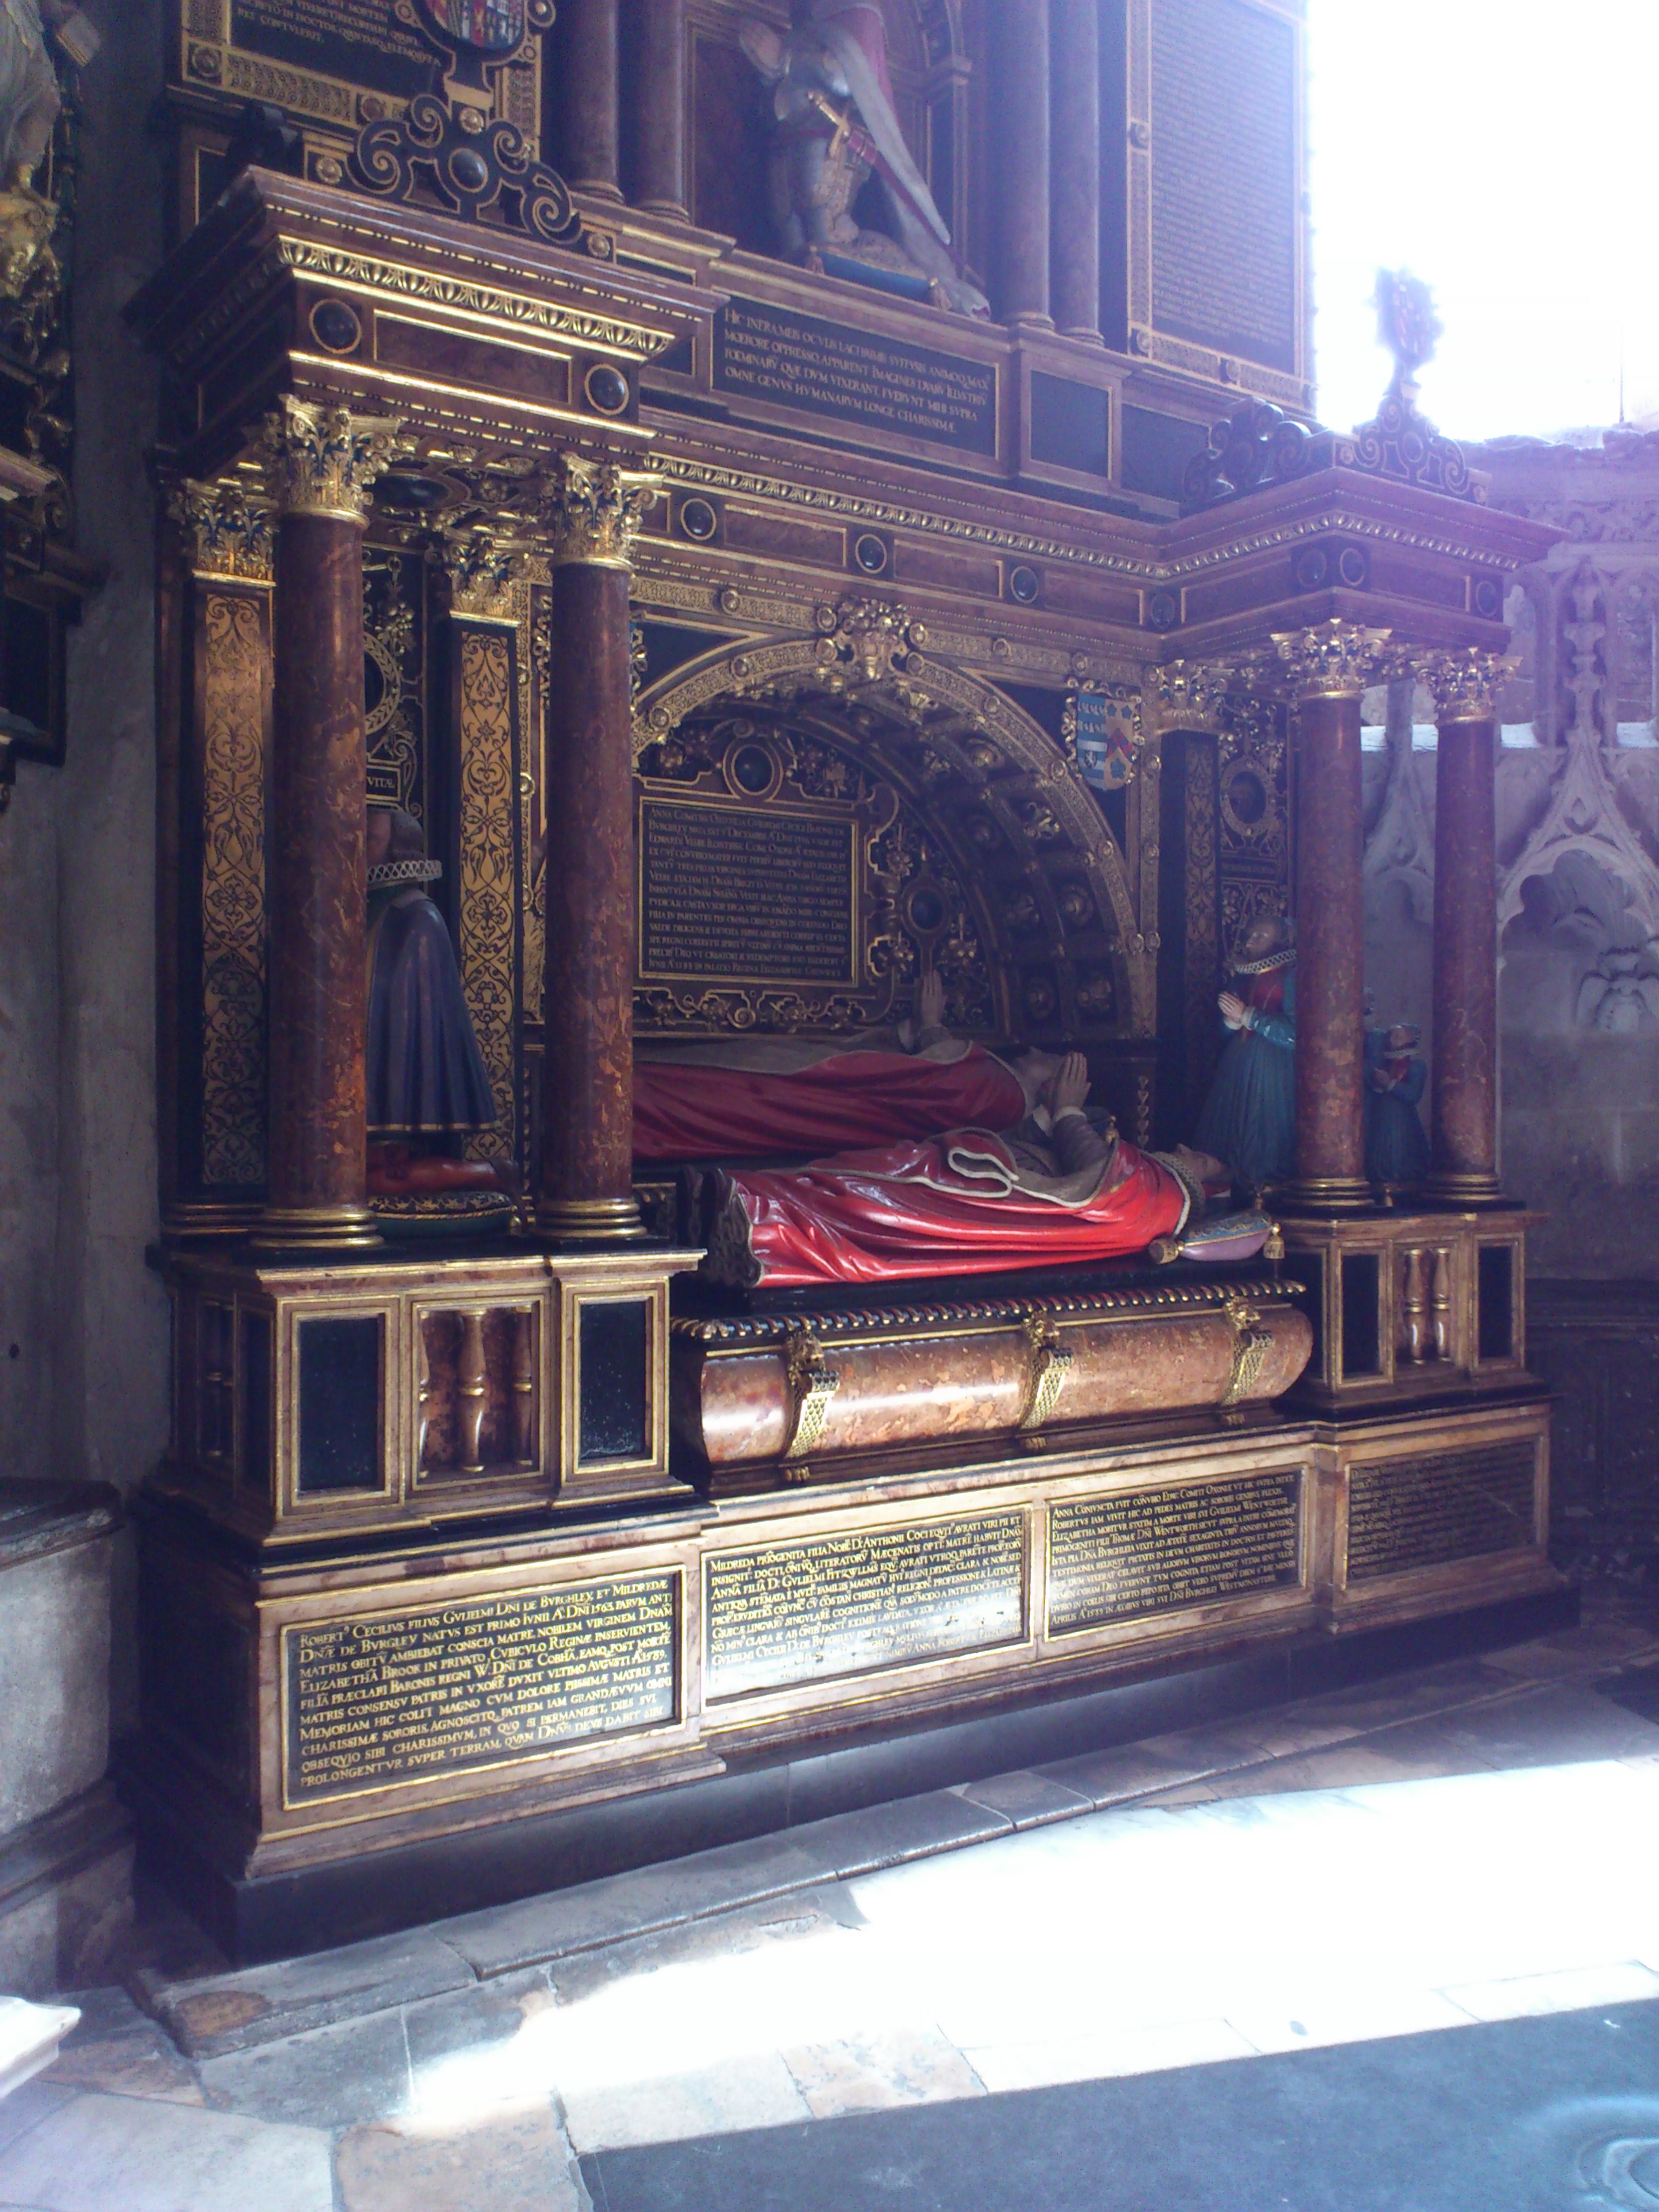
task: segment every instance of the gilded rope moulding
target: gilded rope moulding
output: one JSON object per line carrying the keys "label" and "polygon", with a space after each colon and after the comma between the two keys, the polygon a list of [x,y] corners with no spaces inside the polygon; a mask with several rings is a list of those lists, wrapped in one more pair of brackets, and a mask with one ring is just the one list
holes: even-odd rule
{"label": "gilded rope moulding", "polygon": [[613,464],[592,461],[574,454],[562,454],[537,486],[541,520],[547,536],[549,560],[553,566],[586,565],[630,569],[633,547],[644,519],[656,501],[661,479],[653,472],[626,471]]}
{"label": "gilded rope moulding", "polygon": [[372,488],[394,458],[400,423],[396,418],[358,416],[344,407],[320,407],[285,394],[265,422],[262,445],[276,512],[281,515],[306,514],[361,523],[367,520]]}

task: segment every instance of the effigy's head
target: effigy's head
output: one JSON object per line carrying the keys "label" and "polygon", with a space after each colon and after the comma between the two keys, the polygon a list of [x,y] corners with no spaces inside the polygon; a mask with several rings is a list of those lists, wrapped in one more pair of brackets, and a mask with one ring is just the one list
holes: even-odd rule
{"label": "effigy's head", "polygon": [[1421,1033],[1419,1024],[1407,1022],[1394,1024],[1387,1031],[1384,1041],[1386,1048],[1391,1055],[1400,1055],[1414,1052],[1420,1042]]}

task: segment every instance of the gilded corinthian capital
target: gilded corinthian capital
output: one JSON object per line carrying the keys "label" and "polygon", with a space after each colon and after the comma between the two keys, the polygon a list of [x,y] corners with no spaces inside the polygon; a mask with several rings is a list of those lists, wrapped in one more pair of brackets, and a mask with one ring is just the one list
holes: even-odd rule
{"label": "gilded corinthian capital", "polygon": [[1379,678],[1382,654],[1391,632],[1335,618],[1299,631],[1273,635],[1282,675],[1293,697],[1356,697]]}
{"label": "gilded corinthian capital", "polygon": [[1219,728],[1218,718],[1226,696],[1231,671],[1225,665],[1196,660],[1177,659],[1145,672],[1144,696],[1151,720],[1159,729],[1213,732]]}
{"label": "gilded corinthian capital", "polygon": [[629,568],[632,549],[645,515],[654,503],[661,480],[653,473],[625,471],[614,465],[592,461],[573,454],[561,454],[538,488],[541,520],[548,538],[548,557],[554,566],[577,564]]}
{"label": "gilded corinthian capital", "polygon": [[192,572],[196,576],[269,583],[273,574],[271,518],[268,506],[250,495],[246,485],[234,477],[210,483],[187,480],[174,485],[168,498],[168,514],[187,533]]}
{"label": "gilded corinthian capital", "polygon": [[1519,663],[1516,659],[1484,648],[1470,647],[1437,653],[1425,658],[1417,672],[1434,698],[1437,723],[1496,720],[1498,696]]}
{"label": "gilded corinthian capital", "polygon": [[395,419],[357,416],[343,407],[320,407],[285,394],[264,423],[263,441],[267,479],[276,514],[314,515],[356,522],[366,520],[372,486],[391,462],[399,424]]}

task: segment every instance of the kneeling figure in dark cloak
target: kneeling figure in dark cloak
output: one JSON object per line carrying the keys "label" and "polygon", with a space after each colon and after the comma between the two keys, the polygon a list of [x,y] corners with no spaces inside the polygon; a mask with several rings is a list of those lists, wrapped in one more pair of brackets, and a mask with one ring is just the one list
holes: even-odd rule
{"label": "kneeling figure in dark cloak", "polygon": [[494,1165],[453,1157],[459,1139],[495,1125],[496,1107],[465,1001],[447,924],[424,887],[441,875],[441,864],[426,857],[421,824],[404,809],[371,806],[368,817],[368,1008],[366,1077],[370,1194],[384,1197],[435,1191],[500,1188]]}

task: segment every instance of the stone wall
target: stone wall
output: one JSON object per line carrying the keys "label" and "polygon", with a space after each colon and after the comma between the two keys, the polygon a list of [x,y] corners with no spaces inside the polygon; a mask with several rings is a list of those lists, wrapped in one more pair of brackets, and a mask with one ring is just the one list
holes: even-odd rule
{"label": "stone wall", "polygon": [[[151,1469],[166,1437],[166,1305],[143,1255],[156,1231],[154,952],[153,501],[144,461],[155,429],[155,376],[122,321],[122,308],[161,257],[165,191],[161,150],[149,118],[160,88],[164,11],[160,0],[88,0],[106,44],[85,76],[73,315],[77,428],[74,482],[77,547],[105,572],[70,643],[68,762],[61,770],[21,763],[12,805],[0,822],[0,1474],[102,1480],[129,1489]],[[128,1639],[118,1634],[118,1677],[126,1683]]]}

